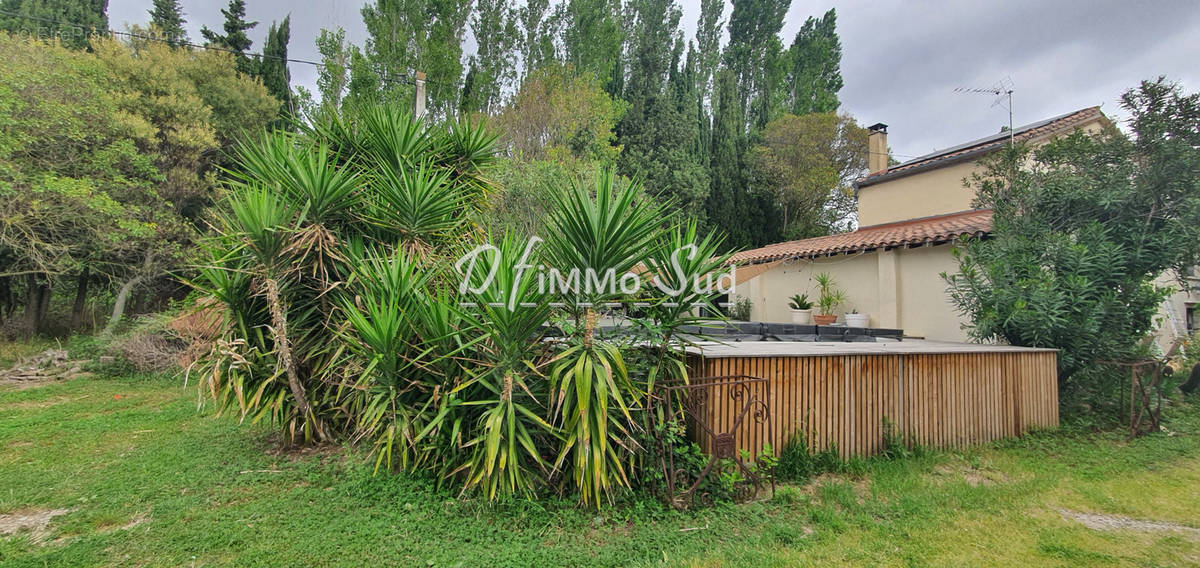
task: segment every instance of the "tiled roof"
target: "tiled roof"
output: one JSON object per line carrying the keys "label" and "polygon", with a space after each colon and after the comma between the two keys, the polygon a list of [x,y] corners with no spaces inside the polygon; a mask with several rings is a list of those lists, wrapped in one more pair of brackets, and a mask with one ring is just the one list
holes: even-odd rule
{"label": "tiled roof", "polygon": [[[1000,149],[1008,142],[1010,136],[1009,132],[1001,132],[993,135],[919,157],[859,179],[855,185],[860,188],[887,180],[946,165]],[[1094,106],[1023,126],[1014,128],[1012,136],[1016,142],[1025,142],[1043,137],[1069,133],[1082,125],[1099,118],[1107,120],[1098,106]]]}
{"label": "tiled roof", "polygon": [[864,227],[852,232],[774,244],[760,248],[741,252],[734,255],[731,261],[740,264],[750,264],[790,258],[822,256],[846,252],[871,250],[881,248],[946,243],[962,236],[982,236],[991,230],[992,210],[973,210],[956,213]]}

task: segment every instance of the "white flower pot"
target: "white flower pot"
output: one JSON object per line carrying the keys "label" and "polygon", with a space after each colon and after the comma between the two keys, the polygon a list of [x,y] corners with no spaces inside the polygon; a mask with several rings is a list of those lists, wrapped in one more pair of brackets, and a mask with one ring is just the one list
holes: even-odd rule
{"label": "white flower pot", "polygon": [[799,325],[812,325],[812,309],[803,310],[791,309],[792,317],[792,323]]}
{"label": "white flower pot", "polygon": [[851,327],[864,328],[869,327],[869,315],[864,313],[848,313],[844,315],[846,326]]}

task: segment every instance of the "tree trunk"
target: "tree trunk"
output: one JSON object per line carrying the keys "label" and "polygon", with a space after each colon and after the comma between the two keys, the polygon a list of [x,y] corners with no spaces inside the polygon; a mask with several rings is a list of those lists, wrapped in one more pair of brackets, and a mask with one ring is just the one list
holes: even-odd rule
{"label": "tree trunk", "polygon": [[25,333],[32,335],[36,327],[36,316],[37,308],[40,303],[38,295],[37,279],[35,275],[31,273],[26,275],[26,292],[24,314],[24,321],[22,327]]}
{"label": "tree trunk", "polygon": [[43,305],[43,295],[45,295],[45,289],[44,285],[40,283],[37,274],[26,274],[26,292],[23,329],[24,333],[31,336],[38,332],[42,324],[41,320]]}
{"label": "tree trunk", "polygon": [[13,298],[11,286],[11,277],[0,277],[0,323],[3,323],[11,314],[13,310]]}
{"label": "tree trunk", "polygon": [[300,415],[306,419],[310,414],[310,408],[304,387],[300,381],[294,363],[287,333],[285,312],[280,297],[277,281],[272,278],[264,278],[264,285],[275,334],[275,345],[278,358],[284,367],[290,389]]}
{"label": "tree trunk", "polygon": [[81,328],[84,320],[84,313],[90,281],[90,270],[85,266],[81,271],[77,279],[77,290],[72,309],[71,320],[71,330],[77,330]]}
{"label": "tree trunk", "polygon": [[40,285],[40,304],[38,307],[38,311],[36,325],[36,332],[44,332],[46,327],[46,322],[50,301],[52,297],[52,289],[48,281]]}
{"label": "tree trunk", "polygon": [[122,318],[130,295],[132,291],[145,277],[144,275],[139,275],[125,282],[119,290],[111,316],[102,333],[105,336],[111,335]]}

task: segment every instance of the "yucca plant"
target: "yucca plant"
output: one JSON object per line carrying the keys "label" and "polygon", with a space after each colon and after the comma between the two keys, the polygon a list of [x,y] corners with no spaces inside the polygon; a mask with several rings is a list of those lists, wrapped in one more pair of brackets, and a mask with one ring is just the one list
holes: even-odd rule
{"label": "yucca plant", "polygon": [[430,162],[423,162],[417,165],[399,170],[383,167],[376,175],[372,185],[375,197],[369,215],[370,221],[386,231],[394,231],[408,249],[415,252],[426,251],[431,246],[451,236],[462,223],[463,192],[451,185],[450,172],[434,167]]}
{"label": "yucca plant", "polygon": [[235,153],[238,167],[229,171],[235,185],[266,188],[296,210],[301,218],[291,235],[287,251],[294,259],[295,264],[306,266],[319,284],[326,286],[339,279],[340,275],[331,273],[341,259],[338,233],[342,227],[359,221],[361,198],[360,192],[365,182],[364,176],[351,169],[337,166],[336,158],[325,141],[317,141],[315,145],[299,142],[295,135],[285,132],[276,132],[264,136],[256,142],[240,144]]}
{"label": "yucca plant", "polygon": [[[469,373],[469,381],[455,388],[463,408],[462,425],[456,424],[454,431],[463,431],[462,448],[467,451],[467,459],[453,462],[446,475],[464,477],[464,489],[481,488],[489,498],[517,493],[529,495],[548,477],[550,467],[541,454],[549,441],[558,441],[558,432],[548,421],[547,387],[543,370],[549,357],[549,346],[542,342],[544,327],[551,310],[548,295],[539,290],[532,273],[519,267],[526,242],[510,234],[503,237],[496,248],[484,253],[483,263],[490,266],[494,255],[500,256],[490,283],[481,293],[462,297],[463,320],[471,322],[465,333],[480,338]],[[469,283],[474,289],[481,286],[485,275],[472,273]],[[459,441],[456,435],[452,437],[457,447]]]}
{"label": "yucca plant", "polygon": [[[579,336],[569,338],[566,349],[557,356],[551,372],[551,407],[555,421],[563,430],[564,441],[558,453],[555,466],[561,468],[569,462],[572,479],[582,501],[598,506],[618,486],[628,487],[629,479],[620,455],[622,450],[631,450],[632,430],[636,425],[629,409],[640,400],[643,391],[630,381],[620,350],[610,343],[596,339],[595,331],[603,306],[620,295],[614,290],[590,290],[585,286],[564,295],[562,300],[583,329]],[[550,265],[564,273],[573,270],[603,278],[610,273],[616,279],[644,262],[646,249],[662,234],[660,210],[648,200],[640,198],[640,185],[636,183],[618,184],[613,170],[604,170],[595,178],[594,199],[589,190],[575,184],[557,199],[550,219],[545,251]]]}
{"label": "yucca plant", "polygon": [[[450,300],[440,293],[419,294],[401,307],[398,298],[363,290],[366,270],[383,268],[394,257],[398,243],[425,256],[408,261],[421,284],[437,287],[442,260],[437,253],[459,229],[473,200],[463,197],[488,184],[483,178],[491,156],[485,131],[464,137],[437,127],[429,128],[397,108],[365,107],[343,114],[328,113],[306,126],[300,134],[275,133],[244,143],[235,150],[217,230],[214,259],[201,269],[195,284],[225,303],[230,323],[223,350],[207,360],[205,370],[223,405],[238,406],[244,416],[278,418],[293,441],[318,440],[370,431],[371,412],[388,425],[411,418],[412,424],[397,429],[411,452],[428,410],[444,401],[442,386],[456,364],[417,355],[425,348],[445,357],[447,344],[462,343],[435,336],[454,332],[456,315],[439,304]],[[363,356],[365,347],[381,352],[400,351],[396,358]],[[388,335],[403,338],[403,346],[377,343]],[[378,399],[380,389],[400,389],[400,393]]]}
{"label": "yucca plant", "polygon": [[[343,440],[370,446],[378,472],[394,469],[435,473],[443,484],[491,498],[534,495],[549,488],[576,494],[586,504],[598,506],[638,475],[641,430],[647,430],[647,394],[662,375],[685,376],[675,337],[679,326],[698,321],[688,304],[711,305],[711,294],[688,289],[673,295],[650,290],[635,299],[652,304],[646,311],[661,340],[654,365],[630,373],[622,348],[637,348],[642,362],[645,345],[621,345],[596,333],[609,302],[626,299],[618,290],[589,287],[583,278],[575,289],[549,291],[538,286],[537,271],[519,265],[527,242],[505,234],[481,261],[500,260],[488,286],[477,273],[468,284],[479,294],[461,295],[453,260],[487,237],[467,220],[493,186],[486,176],[495,156],[494,135],[481,123],[426,125],[395,108],[368,107],[317,117],[296,134],[272,134],[237,148],[207,259],[198,269],[194,285],[226,306],[226,332],[201,368],[205,390],[223,408],[236,408],[243,418],[280,423],[291,441]],[[525,261],[564,272],[590,273],[610,283],[631,272],[675,288],[718,272],[725,260],[718,239],[700,236],[694,224],[663,228],[664,211],[642,196],[638,183],[623,183],[607,169],[589,185],[572,184],[553,200],[544,246]],[[564,315],[575,320],[566,337],[546,338],[547,323]],[[670,263],[673,250],[695,251],[679,259],[678,271]]]}
{"label": "yucca plant", "polygon": [[[247,185],[232,193],[228,202],[232,215],[229,220],[233,235],[241,239],[242,246],[253,259],[270,312],[276,357],[285,373],[297,412],[304,422],[316,421],[316,417],[312,414],[304,384],[300,381],[292,351],[287,328],[287,309],[280,291],[280,282],[290,270],[289,261],[285,253],[290,244],[291,235],[297,222],[298,213],[274,193],[264,187]],[[315,434],[321,431],[320,424],[312,424]]]}
{"label": "yucca plant", "polygon": [[368,248],[363,255],[351,255],[354,271],[347,284],[354,294],[342,296],[341,309],[349,325],[345,333],[351,347],[366,364],[357,384],[368,400],[356,418],[354,439],[369,439],[373,443],[377,467],[386,464],[407,468],[423,461],[422,440],[440,413],[436,394],[445,391],[445,380],[431,372],[431,365],[448,354],[438,352],[436,345],[425,343],[419,317],[429,317],[430,298],[424,293],[429,278],[403,250],[392,253]]}
{"label": "yucca plant", "polygon": [[659,372],[666,371],[666,379],[686,380],[686,370],[679,346],[672,344],[687,341],[678,332],[684,326],[702,327],[711,324],[713,319],[721,319],[722,310],[715,303],[721,278],[728,278],[730,253],[723,252],[723,238],[711,233],[702,234],[694,220],[663,231],[648,252],[646,259],[646,275],[650,281],[643,298],[650,304],[645,310],[645,319],[652,323],[654,332],[649,339],[656,353],[656,363],[650,370],[647,387],[648,392],[653,392]]}

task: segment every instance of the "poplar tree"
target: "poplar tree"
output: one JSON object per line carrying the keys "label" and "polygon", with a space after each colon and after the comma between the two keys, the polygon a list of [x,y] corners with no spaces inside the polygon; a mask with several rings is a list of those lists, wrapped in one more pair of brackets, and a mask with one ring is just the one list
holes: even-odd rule
{"label": "poplar tree", "polygon": [[725,23],[722,19],[724,7],[724,0],[701,0],[700,14],[695,37],[695,62],[696,72],[695,76],[698,94],[705,103],[710,102],[716,71],[720,61],[720,42]]}
{"label": "poplar tree", "polygon": [[605,82],[605,90],[614,95],[619,95],[620,82],[617,78],[624,40],[621,22],[621,3],[617,0],[568,0],[561,7],[561,36],[564,60],[580,73],[589,73]]}
{"label": "poplar tree", "polygon": [[339,27],[335,30],[321,29],[316,40],[318,51],[322,56],[321,65],[318,69],[317,85],[322,107],[335,108],[340,106],[343,95],[349,81],[350,48],[345,41],[345,30]]}
{"label": "poplar tree", "polygon": [[784,18],[790,5],[790,0],[743,0],[734,4],[729,24],[730,40],[724,55],[725,64],[733,73],[737,82],[737,91],[741,105],[747,112],[747,125],[759,130],[771,119],[777,103],[772,100],[776,95],[783,57],[782,44],[778,35],[782,28]]}
{"label": "poplar tree", "polygon": [[844,84],[840,73],[841,45],[836,30],[836,11],[831,9],[819,19],[810,16],[797,34],[789,50],[790,67],[787,79],[791,113],[798,115],[833,112],[839,108],[838,93]]}
{"label": "poplar tree", "polygon": [[[472,3],[468,0],[377,0],[360,10],[369,35],[365,51],[369,66],[376,74],[382,100],[410,104],[413,92],[411,75],[418,70],[426,73],[427,110],[434,116],[442,116],[457,108],[463,73],[462,44]],[[370,96],[365,93],[356,93],[361,97]]]}
{"label": "poplar tree", "polygon": [[516,16],[510,0],[479,0],[471,24],[472,33],[477,43],[477,52],[470,58],[459,109],[466,111],[490,113],[494,111],[504,90],[515,79],[515,49],[517,42]]}
{"label": "poplar tree", "polygon": [[522,77],[527,76],[534,70],[555,59],[554,36],[554,29],[555,25],[549,13],[549,0],[527,0],[522,8],[518,12],[518,19],[520,31],[519,50],[522,62],[523,72]]}

